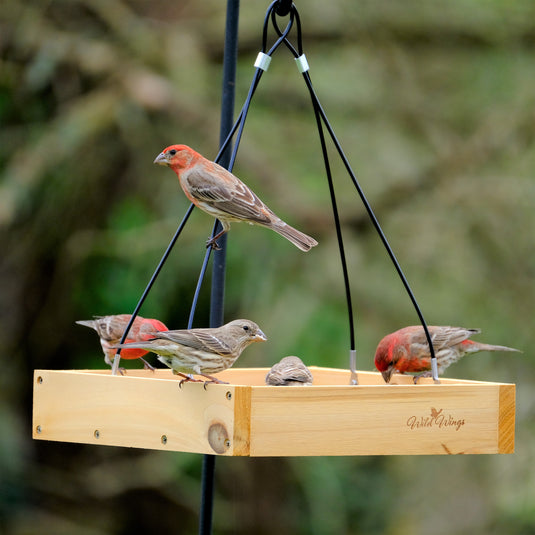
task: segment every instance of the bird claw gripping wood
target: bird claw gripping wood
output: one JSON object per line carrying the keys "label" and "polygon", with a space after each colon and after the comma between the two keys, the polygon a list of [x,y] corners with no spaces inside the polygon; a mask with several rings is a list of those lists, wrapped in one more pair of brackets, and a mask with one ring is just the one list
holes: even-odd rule
{"label": "bird claw gripping wood", "polygon": [[179,387],[181,390],[183,383],[188,382],[202,382],[202,380],[196,379],[190,374],[184,374],[175,370],[173,370],[173,374],[182,377],[182,378],[179,382]]}
{"label": "bird claw gripping wood", "polygon": [[152,371],[154,373],[156,368],[154,367],[144,359],[141,356],[140,359],[143,363],[144,365],[144,369]]}

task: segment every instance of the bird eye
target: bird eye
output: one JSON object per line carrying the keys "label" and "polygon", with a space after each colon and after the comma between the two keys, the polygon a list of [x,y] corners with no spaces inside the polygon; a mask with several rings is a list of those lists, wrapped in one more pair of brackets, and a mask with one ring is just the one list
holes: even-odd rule
{"label": "bird eye", "polygon": [[172,156],[176,155],[177,151],[176,149],[171,149],[169,152],[170,155]]}
{"label": "bird eye", "polygon": [[249,330],[249,326],[248,325],[244,325],[243,328],[246,332],[247,331]]}

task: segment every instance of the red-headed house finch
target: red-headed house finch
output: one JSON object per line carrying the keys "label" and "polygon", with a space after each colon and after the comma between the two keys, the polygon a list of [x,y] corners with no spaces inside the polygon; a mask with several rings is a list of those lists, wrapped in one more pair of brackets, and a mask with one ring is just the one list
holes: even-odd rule
{"label": "red-headed house finch", "polygon": [[219,220],[224,228],[221,232],[208,241],[208,245],[217,247],[216,240],[230,229],[230,223],[243,221],[248,223],[266,227],[271,229],[287,239],[304,252],[317,245],[317,241],[287,224],[272,212],[255,194],[251,189],[230,172],[218,164],[207,159],[186,145],[172,145],[163,150],[155,159],[154,163],[168,166],[177,174],[180,184],[188,199],[198,207]]}
{"label": "red-headed house finch", "polygon": [[255,322],[244,319],[238,319],[217,328],[202,328],[178,330],[157,333],[148,341],[114,346],[127,349],[132,348],[139,348],[159,354],[158,359],[173,370],[173,373],[182,377],[184,381],[196,381],[187,374],[194,374],[203,376],[211,382],[221,383],[222,381],[208,374],[218,373],[232,366],[246,347],[252,343],[268,340]]}
{"label": "red-headed house finch", "polygon": [[[375,357],[375,366],[382,374],[385,382],[389,382],[394,371],[404,374],[405,372],[419,373],[414,379],[415,383],[419,377],[431,376],[431,356],[424,330],[422,326],[410,326],[401,329],[384,337],[378,345]],[[461,358],[468,353],[474,353],[482,351],[519,351],[519,350],[503,346],[485,344],[469,340],[472,335],[480,333],[480,329],[469,329],[446,326],[428,326],[429,332],[437,360],[438,373],[442,374],[447,367]]]}
{"label": "red-headed house finch", "polygon": [[[106,364],[111,366],[116,352],[114,346],[119,343],[128,324],[131,318],[131,314],[122,314],[118,315],[113,315],[96,317],[92,320],[80,320],[75,323],[89,327],[95,330],[99,336]],[[124,342],[135,342],[147,340],[153,337],[158,331],[167,331],[167,326],[157,319],[145,318],[137,315]],[[141,358],[147,354],[147,350],[134,348],[121,350],[121,358],[128,359],[141,359],[144,363],[146,367],[153,368]]]}
{"label": "red-headed house finch", "polygon": [[266,384],[272,386],[307,386],[312,384],[313,380],[313,376],[309,370],[299,357],[293,356],[288,356],[281,359],[281,361],[272,366],[265,379]]}

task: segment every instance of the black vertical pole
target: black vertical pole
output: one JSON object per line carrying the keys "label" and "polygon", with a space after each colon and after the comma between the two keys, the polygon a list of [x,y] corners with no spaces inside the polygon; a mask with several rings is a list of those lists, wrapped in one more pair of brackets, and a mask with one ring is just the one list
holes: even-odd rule
{"label": "black vertical pole", "polygon": [[[233,125],[238,37],[239,0],[227,0],[227,5],[223,69],[222,102],[220,137],[220,145],[223,144]],[[224,314],[224,295],[226,264],[227,233],[217,240],[221,250],[214,251],[213,260],[210,317],[210,327],[217,327],[223,324]],[[208,535],[212,534],[212,524],[214,497],[215,455],[204,455],[202,470],[202,490],[199,525],[199,535]],[[224,167],[228,167],[231,154],[231,144],[228,145],[219,162]],[[221,228],[220,223],[214,233],[218,233]]]}
{"label": "black vertical pole", "polygon": [[[222,146],[233,126],[234,120],[235,87],[238,41],[239,0],[227,0],[227,13],[223,65],[222,104],[220,134],[220,146]],[[221,250],[214,251],[213,260],[211,295],[210,322],[210,327],[218,327],[223,324],[226,251],[227,233],[217,240]],[[230,142],[219,160],[219,164],[226,168],[229,166],[232,149],[232,145]],[[219,222],[215,234],[222,230]]]}

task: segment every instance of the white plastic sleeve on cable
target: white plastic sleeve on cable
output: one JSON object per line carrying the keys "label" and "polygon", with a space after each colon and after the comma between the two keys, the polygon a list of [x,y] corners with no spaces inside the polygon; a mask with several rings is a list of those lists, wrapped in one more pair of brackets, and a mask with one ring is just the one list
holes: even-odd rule
{"label": "white plastic sleeve on cable", "polygon": [[350,369],[352,372],[356,372],[356,350],[352,349],[350,349]]}
{"label": "white plastic sleeve on cable", "polygon": [[437,359],[435,358],[436,359],[431,359],[432,375],[433,379],[436,380],[438,379],[438,370]]}
{"label": "white plastic sleeve on cable", "polygon": [[268,68],[270,64],[272,58],[268,55],[262,52],[259,52],[254,64],[254,67],[262,69],[263,71],[267,71]]}
{"label": "white plastic sleeve on cable", "polygon": [[309,65],[307,60],[305,54],[303,54],[299,57],[295,59],[299,72],[302,73],[307,72],[309,69]]}
{"label": "white plastic sleeve on cable", "polygon": [[358,375],[356,371],[356,350],[354,349],[350,349],[350,368],[351,372],[350,383],[352,385],[358,385],[359,381],[358,380]]}

